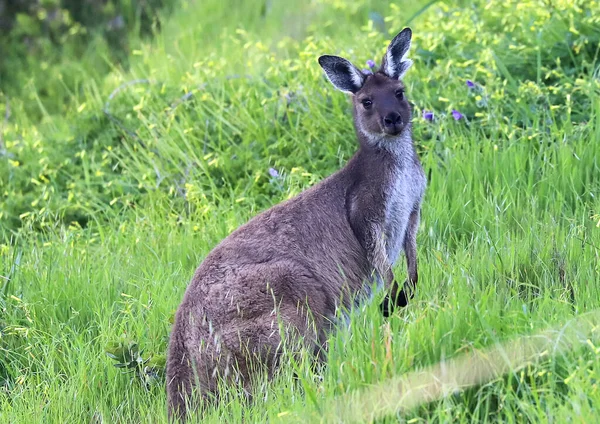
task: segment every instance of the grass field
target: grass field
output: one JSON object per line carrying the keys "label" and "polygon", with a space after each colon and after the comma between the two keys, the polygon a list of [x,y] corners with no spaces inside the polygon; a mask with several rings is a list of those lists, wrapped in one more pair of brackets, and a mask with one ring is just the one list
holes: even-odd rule
{"label": "grass field", "polygon": [[[215,244],[256,213],[298,193],[341,167],[356,149],[348,99],[326,83],[316,57],[325,53],[344,55],[361,67],[369,58],[379,61],[391,36],[408,24],[413,28],[413,69],[406,75],[407,94],[414,104],[414,138],[429,180],[418,241],[420,284],[413,303],[387,320],[380,316],[377,301],[352,314],[351,325],[331,335],[328,367],[315,372],[304,362],[285,368],[277,380],[261,387],[257,402],[246,406],[234,389],[204,416],[207,422],[311,422],[335,419],[322,408],[337,397],[470,351],[567,323],[570,319],[600,307],[600,27],[599,2],[590,0],[390,3],[376,0],[251,1],[233,0],[182,1],[151,42],[134,40],[128,68],[110,64],[110,73],[100,75],[92,69],[106,51],[99,39],[82,58],[72,58],[22,82],[22,97],[0,97],[3,122],[0,143],[0,423],[60,422],[115,423],[160,422],[166,420],[166,399],[162,374],[172,316],[196,267]],[[383,418],[381,422],[600,422],[600,339],[591,338],[582,345],[469,390]],[[107,351],[132,367],[125,374]],[[422,111],[433,111],[434,121],[423,119]],[[404,274],[404,262],[399,260],[396,275]],[[463,115],[456,121],[452,109]]]}

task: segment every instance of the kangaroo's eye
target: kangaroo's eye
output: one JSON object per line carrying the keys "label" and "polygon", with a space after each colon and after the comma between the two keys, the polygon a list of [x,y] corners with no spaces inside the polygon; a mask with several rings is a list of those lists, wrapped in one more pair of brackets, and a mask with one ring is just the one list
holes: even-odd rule
{"label": "kangaroo's eye", "polygon": [[396,89],[395,95],[399,100],[403,100],[404,98],[404,90],[400,89],[398,89],[397,91]]}
{"label": "kangaroo's eye", "polygon": [[361,102],[364,108],[366,109],[370,109],[372,105],[372,101],[369,99],[363,99]]}

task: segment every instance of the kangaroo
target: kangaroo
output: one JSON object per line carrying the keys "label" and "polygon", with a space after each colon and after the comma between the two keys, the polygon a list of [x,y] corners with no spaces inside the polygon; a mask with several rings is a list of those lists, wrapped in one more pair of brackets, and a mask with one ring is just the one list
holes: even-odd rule
{"label": "kangaroo", "polygon": [[[322,358],[328,333],[336,321],[336,309],[348,308],[371,297],[372,288],[386,286],[389,291],[382,305],[383,313],[388,315],[395,306],[405,306],[413,294],[418,280],[416,238],[426,179],[412,143],[411,109],[401,80],[413,62],[407,58],[413,32],[407,27],[391,41],[377,72],[363,73],[347,60],[336,56],[325,55],[317,59],[330,82],[338,89],[352,96],[354,124],[359,144],[358,150],[343,168],[297,196],[261,213],[233,232],[212,250],[197,269],[177,311],[170,339],[167,369],[168,412],[171,419],[185,419],[189,406],[196,407],[191,392],[204,398],[216,392],[218,378],[241,384],[249,394],[257,367],[266,370],[270,378],[277,368],[282,346],[281,324],[314,349],[317,358]],[[408,278],[403,284],[395,283],[392,267],[402,251],[406,255]]]}

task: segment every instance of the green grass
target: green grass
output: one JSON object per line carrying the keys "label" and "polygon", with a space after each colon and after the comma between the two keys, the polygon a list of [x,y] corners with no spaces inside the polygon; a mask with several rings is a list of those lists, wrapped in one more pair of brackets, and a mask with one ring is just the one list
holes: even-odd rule
{"label": "green grass", "polygon": [[[381,317],[376,302],[352,314],[351,325],[331,335],[328,366],[313,372],[306,361],[284,369],[277,380],[263,386],[255,404],[246,406],[232,389],[223,402],[206,412],[207,422],[307,421],[319,415],[319,409],[336,397],[459,354],[555,326],[600,307],[600,20],[597,2],[582,1],[482,2],[463,4],[411,2],[396,7],[383,1],[336,1],[252,2],[211,0],[200,2],[183,1],[152,42],[143,42],[130,58],[128,71],[115,66],[108,75],[78,73],[102,56],[56,67],[43,83],[69,90],[69,98],[59,113],[47,112],[35,80],[23,85],[23,96],[10,99],[11,116],[5,124],[0,149],[0,422],[159,422],[166,419],[166,398],[160,372],[173,314],[196,266],[215,244],[256,213],[303,190],[342,166],[356,148],[348,100],[326,82],[315,59],[322,53],[344,54],[361,66],[369,58],[379,60],[390,37],[412,18],[414,67],[406,77],[408,95],[414,103],[415,140],[430,182],[424,203],[418,246],[421,278],[415,301],[387,321]],[[600,393],[600,351],[597,339],[483,385],[384,419],[388,422],[596,422]],[[121,341],[138,343],[143,359],[151,358],[159,378],[146,374],[147,386],[134,374],[124,374],[105,353]],[[138,78],[149,81],[122,88],[110,101],[109,112],[119,126],[102,112],[112,90]],[[421,119],[421,109],[433,110],[437,118],[431,123]],[[41,119],[23,112],[38,104]],[[455,122],[449,112],[458,109],[466,118]],[[275,167],[283,177],[270,178],[268,168]],[[468,90],[465,80],[474,80],[479,88]],[[394,272],[404,274],[402,260]]]}

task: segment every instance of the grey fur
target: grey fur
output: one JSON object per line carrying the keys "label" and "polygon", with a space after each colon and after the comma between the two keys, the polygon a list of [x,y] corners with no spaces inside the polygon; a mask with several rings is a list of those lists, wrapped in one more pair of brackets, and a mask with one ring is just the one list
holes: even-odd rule
{"label": "grey fur", "polygon": [[[345,167],[299,195],[258,215],[232,233],[210,252],[196,271],[177,312],[170,342],[167,367],[167,384],[169,416],[185,419],[189,406],[193,407],[201,401],[192,396],[193,391],[204,398],[216,392],[218,378],[241,384],[250,394],[254,375],[262,369],[271,377],[277,368],[282,349],[282,340],[278,325],[283,324],[287,336],[313,347],[317,357],[321,352],[339,307],[351,309],[354,302],[369,298],[373,277],[390,289],[383,307],[386,314],[396,305],[404,305],[412,294],[417,280],[416,235],[419,223],[419,213],[426,180],[412,143],[409,102],[403,96],[404,84],[379,72],[366,77],[353,96],[354,120],[360,147]],[[401,251],[406,251],[409,278],[406,284],[395,284],[392,267]],[[335,69],[344,74],[340,78],[347,81],[348,66],[329,67],[331,81],[338,81]]]}

